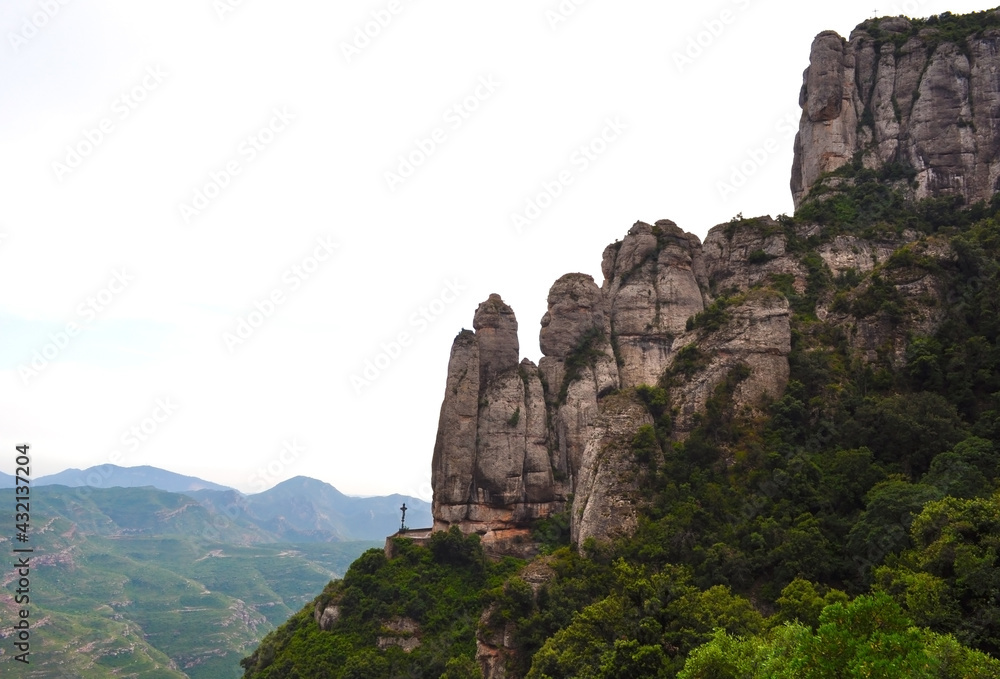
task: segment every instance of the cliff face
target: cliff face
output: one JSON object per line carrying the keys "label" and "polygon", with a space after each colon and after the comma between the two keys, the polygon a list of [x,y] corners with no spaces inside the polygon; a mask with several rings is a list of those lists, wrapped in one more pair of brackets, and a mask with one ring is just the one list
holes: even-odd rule
{"label": "cliff face", "polygon": [[[638,429],[655,421],[634,387],[661,386],[669,398],[670,438],[683,441],[703,422],[710,402],[725,391],[725,407],[736,417],[762,416],[770,400],[782,397],[790,376],[792,298],[800,310],[842,336],[859,362],[902,366],[910,336],[932,333],[942,319],[948,299],[937,271],[955,255],[944,242],[922,239],[912,230],[871,239],[852,234],[825,235],[821,225],[764,218],[735,220],[712,228],[703,243],[668,220],[635,224],[622,240],[607,247],[603,257],[604,280],[601,288],[585,274],[566,274],[552,285],[540,327],[540,365],[518,360],[517,323],[512,309],[494,294],[476,310],[472,331],[464,330],[454,340],[433,463],[435,530],[457,525],[464,533],[479,532],[489,553],[529,555],[533,549],[531,530],[536,521],[569,510],[571,538],[579,544],[592,537],[603,541],[631,533],[641,510],[638,488],[642,471],[632,444]],[[831,282],[847,277],[862,280],[841,290]],[[920,266],[897,265],[909,260],[923,262]]]}
{"label": "cliff face", "polygon": [[[908,495],[918,504],[948,494],[957,502],[981,502],[997,485],[998,416],[1000,203],[960,209],[958,199],[916,203],[925,197],[956,196],[971,202],[992,200],[1000,173],[1000,13],[912,21],[899,18],[866,21],[846,41],[830,31],[816,37],[801,95],[803,113],[792,177],[796,216],[737,218],[709,230],[703,242],[668,220],[636,223],[603,253],[601,286],[585,274],[567,273],[552,284],[540,326],[540,365],[520,359],[515,312],[495,293],[477,308],[472,326],[454,339],[433,458],[434,534],[414,537],[430,545],[433,559],[468,584],[438,583],[448,610],[425,615],[436,622],[459,610],[451,596],[481,579],[485,564],[477,544],[440,531],[452,528],[480,535],[485,554],[533,556],[539,539],[566,545],[566,518],[572,544],[628,538],[599,552],[625,559],[597,567],[616,581],[585,608],[578,596],[602,579],[557,551],[533,559],[499,589],[493,582],[466,603],[466,616],[443,636],[417,621],[434,597],[423,593],[410,604],[386,600],[423,580],[425,556],[382,570],[380,555],[361,561],[355,573],[397,585],[334,587],[315,604],[313,621],[347,648],[374,606],[395,607],[368,644],[380,648],[459,648],[454,634],[475,635],[477,663],[484,679],[530,676],[584,676],[596,657],[635,677],[657,675],[655,651],[670,649],[673,668],[688,639],[745,617],[728,587],[773,606],[781,588],[799,578],[822,587],[866,588],[879,565],[917,561],[917,551],[899,553],[917,504],[886,518],[876,509],[884,498]],[[689,600],[683,581],[652,565],[680,564],[703,582],[721,583]],[[536,633],[558,619],[572,621],[538,648]],[[274,642],[248,659],[262,670],[275,659]],[[900,596],[917,572],[896,572]],[[961,622],[984,607],[973,601],[962,616],[945,616]],[[995,649],[996,625],[977,632]],[[441,657],[413,652],[413,668]],[[418,548],[403,541],[391,543],[401,551]],[[942,592],[956,586],[939,577]]]}
{"label": "cliff face", "polygon": [[541,320],[539,366],[518,359],[517,322],[512,309],[494,294],[476,310],[472,331],[463,330],[454,341],[433,460],[435,530],[457,525],[465,532],[480,532],[486,547],[494,553],[528,553],[531,547],[529,526],[536,520],[570,509],[572,539],[607,539],[632,531],[636,518],[634,457],[630,446],[637,427],[654,421],[631,387],[664,384],[678,354],[688,345],[698,345],[708,358],[696,369],[670,375],[671,402],[675,412],[674,437],[684,439],[717,386],[737,367],[746,371],[734,394],[735,407],[752,409],[766,397],[779,397],[787,381],[790,340],[788,302],[778,294],[742,294],[716,328],[691,327],[691,319],[714,301],[712,290],[720,280],[734,294],[747,291],[771,273],[791,271],[804,277],[791,256],[748,265],[742,255],[766,247],[783,255],[784,239],[763,234],[759,222],[749,221],[743,226],[721,225],[712,230],[705,245],[667,219],[654,224],[636,223],[621,241],[607,247],[603,260],[604,283],[601,287],[585,274],[567,274],[555,282],[548,294],[548,310]]}
{"label": "cliff face", "polygon": [[[948,303],[939,273],[954,256],[947,245],[906,229],[832,226],[828,215],[815,219],[736,219],[710,229],[704,243],[669,220],[637,224],[603,252],[601,286],[584,274],[566,274],[552,285],[541,325],[539,366],[519,359],[515,312],[494,294],[477,309],[472,331],[460,332],[453,347],[433,464],[435,530],[453,526],[481,534],[488,551],[530,554],[535,521],[568,510],[572,540],[609,539],[631,532],[641,511],[638,488],[641,471],[633,449],[636,431],[655,424],[664,451],[702,426],[710,410],[748,419],[765,414],[768,401],[783,396],[789,377],[793,313],[809,325],[816,321],[851,350],[851,361],[899,368],[911,337],[934,332]],[[991,199],[1000,177],[1000,16],[990,12],[956,18],[949,15],[922,21],[894,18],[866,21],[846,40],[831,31],[815,37],[800,96],[803,112],[795,146],[792,189],[797,206],[824,181],[824,190],[858,188],[857,181],[889,183],[903,201],[956,194],[971,203]],[[668,400],[666,425],[645,403],[640,386],[660,387]],[[826,176],[850,163],[849,172]]]}
{"label": "cliff face", "polygon": [[901,17],[867,21],[852,32],[849,41],[831,31],[820,33],[814,40],[799,100],[803,110],[796,140],[791,186],[796,209],[813,189],[823,173],[834,171],[860,156],[863,166],[905,179],[912,175],[913,185],[901,181],[915,199],[947,195],[961,195],[969,204],[990,199],[998,186],[1000,164],[1000,28],[991,27],[996,22],[991,13],[983,13],[980,30],[955,31],[945,19],[915,23]]}
{"label": "cliff face", "polygon": [[545,398],[538,370],[529,360],[519,363],[516,319],[511,309],[494,294],[475,311],[474,332],[463,330],[455,340],[450,359],[445,397],[442,405],[432,467],[434,528],[439,529],[457,523],[467,532],[479,532],[500,543],[511,544],[529,533],[525,527],[530,521],[562,510],[565,502],[563,485],[555,480],[548,447],[548,429]]}

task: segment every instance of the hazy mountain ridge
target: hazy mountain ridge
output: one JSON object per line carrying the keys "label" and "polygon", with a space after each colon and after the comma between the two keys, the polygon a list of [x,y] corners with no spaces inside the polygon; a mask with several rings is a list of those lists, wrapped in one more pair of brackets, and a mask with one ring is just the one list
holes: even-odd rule
{"label": "hazy mountain ridge", "polygon": [[[169,492],[180,492],[204,489],[229,490],[228,487],[195,477],[179,474],[148,465],[129,467],[108,464],[82,469],[69,469],[50,475],[38,477],[31,482],[35,485],[61,485],[71,487],[89,486],[97,488],[150,486]],[[0,476],[2,482],[8,480]]]}
{"label": "hazy mountain ridge", "polygon": [[[166,492],[183,494],[194,499],[208,511],[221,516],[218,523],[239,526],[244,532],[242,539],[252,542],[280,541],[291,542],[321,542],[335,540],[379,540],[395,532],[400,526],[400,507],[405,502],[407,506],[407,524],[413,528],[431,526],[430,504],[421,500],[397,494],[375,497],[357,497],[344,494],[328,483],[302,476],[286,480],[267,490],[250,495],[197,477],[183,475],[150,466],[130,467],[104,465],[83,469],[72,469],[31,480],[32,487],[64,486],[77,489],[76,496],[87,497],[95,491],[116,488],[153,488]],[[13,488],[14,476],[0,476],[0,487]],[[212,526],[215,522],[202,516],[206,525]],[[206,537],[212,537],[214,529],[209,528]],[[112,496],[101,494],[104,499]]]}
{"label": "hazy mountain ridge", "polygon": [[[232,489],[170,492],[147,485],[103,488],[51,484],[69,474],[85,479],[90,470],[70,471],[31,485],[31,567],[32,615],[41,623],[32,646],[34,671],[46,676],[111,677],[126,667],[132,677],[239,677],[238,661],[268,632],[310,600],[331,578],[340,577],[362,550],[379,545],[399,527],[399,506],[404,501],[429,522],[429,504],[407,497],[353,498],[320,481],[298,477],[258,495],[245,496]],[[112,481],[218,486],[198,479],[144,467],[137,475],[119,467],[112,476]],[[13,592],[17,582],[7,574],[0,579],[9,594],[4,598],[5,618],[14,613]],[[14,489],[0,489],[0,504],[13,507]],[[11,537],[2,536],[0,548],[11,550]],[[71,650],[83,647],[90,649],[85,655]],[[254,513],[259,506],[266,519]]]}

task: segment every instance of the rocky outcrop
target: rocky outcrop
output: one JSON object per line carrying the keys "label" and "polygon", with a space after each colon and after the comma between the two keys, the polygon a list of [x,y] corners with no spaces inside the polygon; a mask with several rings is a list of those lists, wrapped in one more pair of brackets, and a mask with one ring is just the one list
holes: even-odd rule
{"label": "rocky outcrop", "polygon": [[1000,80],[995,76],[1000,66],[1000,31],[984,12],[982,29],[954,42],[943,40],[939,24],[916,25],[902,17],[869,20],[856,28],[848,40],[829,30],[815,37],[800,96],[802,114],[796,142],[790,189],[797,208],[825,173],[838,169],[858,155],[865,167],[885,171],[889,176],[905,177],[907,168],[914,176],[914,189],[903,180],[897,185],[916,199],[946,195],[960,195],[969,203],[990,200],[1000,180]]}
{"label": "rocky outcrop", "polygon": [[890,365],[898,369],[905,364],[907,348],[912,337],[932,335],[945,317],[949,300],[949,282],[941,273],[952,265],[956,256],[946,239],[930,238],[898,248],[884,259],[874,274],[846,293],[824,300],[817,309],[818,318],[842,329],[849,345],[860,359],[870,364]]}
{"label": "rocky outcrop", "polygon": [[421,642],[419,637],[420,629],[418,623],[410,618],[396,617],[382,622],[381,632],[377,639],[377,647],[382,650],[393,646],[397,647],[408,653],[419,647]]}
{"label": "rocky outcrop", "polygon": [[684,332],[687,319],[704,308],[708,288],[701,245],[696,236],[684,232],[669,220],[661,220],[652,225],[637,221],[623,240],[607,247],[604,252],[602,266],[605,281],[602,287],[610,313],[611,329],[621,361],[620,373],[622,387],[656,383],[667,363],[676,336]]}
{"label": "rocky outcrop", "polygon": [[638,508],[637,485],[639,471],[631,444],[637,429],[642,425],[654,422],[643,404],[633,397],[622,394],[608,397],[603,401],[599,416],[594,423],[584,450],[580,476],[574,488],[574,498],[572,508],[571,539],[580,545],[589,538],[606,540],[631,534],[636,529]]}
{"label": "rocky outcrop", "polygon": [[503,302],[499,295],[491,294],[488,300],[479,305],[474,317],[473,324],[480,355],[479,363],[480,383],[485,384],[519,362],[518,326],[513,310]]}
{"label": "rocky outcrop", "polygon": [[[675,355],[686,364],[681,369],[676,359],[668,365],[672,372],[671,403],[675,411],[674,438],[683,439],[696,425],[696,414],[704,412],[708,399],[713,396],[717,388],[733,376],[739,375],[730,397],[734,411],[751,411],[768,398],[778,398],[783,393],[789,377],[788,355],[791,349],[791,331],[789,305],[784,297],[770,290],[759,290],[736,297],[738,301],[724,310],[725,322],[717,329],[707,332],[694,331],[679,338]],[[680,352],[683,347],[690,347],[691,354],[682,356]]]}
{"label": "rocky outcrop", "polygon": [[540,346],[544,355],[539,362],[539,369],[548,387],[547,403],[551,413],[554,472],[572,485],[581,468],[583,452],[598,411],[598,400],[607,393],[619,387],[619,375],[610,338],[612,327],[603,293],[590,276],[582,274],[567,274],[554,283],[548,294],[548,309],[541,321]]}
{"label": "rocky outcrop", "polygon": [[707,235],[702,249],[706,276],[715,291],[745,290],[768,281],[777,275],[791,275],[794,289],[801,291],[805,288],[806,271],[799,261],[799,257],[788,251],[786,234],[782,225],[768,217],[754,219],[739,220],[713,227]]}
{"label": "rocky outcrop", "polygon": [[849,235],[839,235],[818,247],[817,252],[834,276],[842,276],[852,271],[859,274],[869,273],[880,263],[884,263],[900,246],[917,239],[917,233],[910,231],[903,234],[901,238],[872,240]]}
{"label": "rocky outcrop", "polygon": [[[787,380],[790,339],[788,302],[777,293],[747,292],[773,275],[791,274],[798,289],[805,288],[805,273],[796,256],[787,252],[783,227],[771,219],[756,219],[721,225],[712,230],[704,244],[669,220],[634,224],[623,240],[606,248],[603,261],[604,281],[600,288],[588,274],[566,274],[552,285],[538,338],[543,355],[537,368],[528,360],[518,363],[517,322],[511,309],[495,294],[477,308],[473,331],[461,331],[453,345],[433,462],[434,530],[457,525],[465,532],[478,532],[488,553],[530,553],[530,531],[535,520],[563,511],[572,492],[571,531],[574,540],[607,539],[633,531],[637,513],[635,502],[637,478],[631,445],[636,428],[653,420],[630,387],[670,383],[676,438],[684,439],[717,387],[736,369],[743,373],[731,396],[734,408],[754,408],[765,396],[779,397]],[[710,304],[720,284],[731,297],[721,320],[709,329],[691,321]],[[678,372],[673,366],[683,350],[696,342],[708,358]]]}
{"label": "rocky outcrop", "polygon": [[439,530],[458,524],[463,531],[483,534],[484,545],[497,553],[527,538],[529,521],[563,510],[564,500],[549,454],[547,414],[540,373],[531,361],[518,362],[517,322],[513,310],[494,294],[476,310],[473,332],[462,330],[453,343],[432,466],[434,529]]}
{"label": "rocky outcrop", "polygon": [[[476,658],[484,679],[506,679],[508,662],[521,652],[515,639],[516,630],[513,621],[504,620],[498,615],[500,607],[496,602],[484,609],[477,626],[476,639],[477,643]],[[533,597],[537,602],[540,589],[555,578],[556,574],[550,565],[547,556],[530,561],[515,577],[529,586]]]}
{"label": "rocky outcrop", "polygon": [[340,606],[336,604],[329,604],[322,607],[317,604],[314,611],[314,619],[317,625],[324,631],[330,631],[341,616]]}

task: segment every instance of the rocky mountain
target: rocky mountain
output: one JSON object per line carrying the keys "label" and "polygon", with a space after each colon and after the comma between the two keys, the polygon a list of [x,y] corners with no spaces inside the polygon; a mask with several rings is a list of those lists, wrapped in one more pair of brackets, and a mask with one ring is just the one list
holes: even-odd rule
{"label": "rocky mountain", "polygon": [[[763,218],[736,220],[710,228],[704,243],[669,220],[637,224],[603,252],[601,287],[584,274],[566,274],[551,286],[539,336],[543,356],[538,365],[519,360],[515,312],[495,293],[476,310],[472,331],[463,330],[453,344],[433,461],[434,526],[479,533],[490,551],[524,553],[531,522],[569,509],[573,540],[608,539],[630,531],[636,522],[635,484],[629,481],[627,451],[635,429],[651,422],[642,400],[621,395],[640,385],[670,387],[673,440],[682,441],[700,420],[713,393],[736,374],[731,406],[748,413],[783,394],[789,375],[790,295],[802,295],[823,276],[864,276],[920,234],[910,228],[872,238],[835,234],[818,221]],[[845,40],[833,32],[823,32],[814,40],[800,98],[803,114],[795,144],[792,189],[798,207],[813,192],[817,201],[858,186],[863,178],[841,170],[870,170],[872,177],[910,201],[954,195],[971,204],[993,198],[1000,171],[1000,14],[990,12],[958,17],[947,15],[924,21],[898,17],[864,22]],[[863,360],[875,360],[888,343],[896,363],[902,360],[908,334],[933,332],[942,318],[943,284],[930,273],[910,271],[894,288],[922,310],[899,323],[843,312],[844,298],[835,305],[832,294],[817,297],[815,313],[844,331]],[[954,256],[943,243],[921,243],[918,250],[943,263]],[[801,251],[807,242],[817,247],[811,259]]]}
{"label": "rocky mountain", "polygon": [[995,75],[1000,65],[1000,17],[992,10],[963,16],[945,14],[922,21],[898,17],[868,20],[857,27],[846,41],[832,30],[818,34],[813,43],[799,99],[803,110],[796,141],[791,187],[797,208],[825,173],[835,171],[856,159],[865,167],[895,178],[917,199],[947,195],[961,195],[968,204],[991,200],[1000,180],[1000,82]]}
{"label": "rocky mountain", "polygon": [[[524,542],[531,522],[571,508],[573,540],[580,542],[592,537],[606,540],[634,528],[636,517],[634,484],[627,481],[632,436],[641,425],[654,423],[641,399],[625,395],[630,388],[671,384],[675,416],[673,437],[683,441],[716,388],[736,369],[745,372],[733,394],[735,407],[752,409],[781,394],[788,379],[790,342],[789,307],[785,297],[758,286],[774,274],[791,276],[791,286],[806,287],[806,270],[787,249],[786,237],[780,224],[767,219],[725,224],[711,230],[704,244],[669,220],[635,224],[622,240],[608,246],[603,255],[603,285],[584,274],[567,274],[554,283],[548,294],[548,310],[541,320],[539,365],[519,360],[515,312],[495,294],[477,308],[472,331],[462,331],[453,345],[433,462],[434,518],[438,530],[453,525],[483,535],[484,544],[501,551]],[[831,259],[844,254],[833,244],[827,251]],[[765,253],[755,262],[746,261],[751,252]]]}
{"label": "rocky mountain", "polygon": [[803,111],[793,170],[794,216],[735,218],[710,229],[703,241],[669,221],[638,222],[602,252],[602,284],[579,272],[555,280],[539,327],[540,361],[521,360],[515,312],[498,294],[489,295],[453,342],[432,462],[434,530],[369,552],[242,662],[247,679],[292,676],[370,677],[437,676],[451,679],[848,676],[877,667],[881,676],[1000,677],[1000,385],[1000,203],[998,189],[1000,14],[991,12],[917,20],[896,17],[863,22],[846,41],[830,31],[816,36],[800,99]]}

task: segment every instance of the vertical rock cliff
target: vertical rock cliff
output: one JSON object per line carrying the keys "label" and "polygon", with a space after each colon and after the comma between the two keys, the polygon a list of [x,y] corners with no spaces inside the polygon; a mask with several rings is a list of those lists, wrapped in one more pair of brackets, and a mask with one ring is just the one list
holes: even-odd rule
{"label": "vertical rock cliff", "polygon": [[[539,366],[519,359],[515,313],[495,294],[478,307],[471,331],[458,334],[452,352],[433,463],[435,529],[458,525],[463,531],[481,533],[488,550],[525,553],[531,549],[530,529],[536,520],[568,510],[572,540],[609,539],[630,532],[636,524],[639,470],[632,445],[637,429],[655,423],[640,386],[658,387],[669,401],[667,423],[655,422],[662,435],[682,442],[704,423],[709,409],[727,408],[732,416],[756,417],[771,399],[781,398],[789,378],[792,311],[836,328],[859,361],[901,364],[910,334],[931,332],[940,321],[946,300],[933,262],[947,262],[953,255],[945,245],[928,245],[887,267],[886,260],[920,236],[911,230],[825,233],[822,220],[734,219],[709,230],[704,243],[669,220],[635,223],[622,238],[603,250],[601,285],[578,272],[560,277],[548,292],[548,309],[541,321]],[[969,202],[991,200],[1000,176],[1000,14],[995,11],[914,21],[899,17],[864,22],[846,40],[830,30],[815,37],[800,96],[802,111],[791,182],[797,207],[810,195],[824,201],[833,190],[856,188],[855,180],[890,185],[902,201],[952,195]],[[854,280],[879,268],[879,276],[832,291],[833,279]],[[909,260],[925,262],[920,266],[900,266]]]}
{"label": "vertical rock cliff", "polygon": [[[538,368],[528,360],[518,362],[517,322],[513,310],[494,294],[477,308],[472,331],[462,330],[453,344],[433,461],[435,529],[453,526],[483,535],[484,545],[494,553],[524,553],[531,550],[530,529],[534,521],[570,509],[572,540],[607,539],[632,531],[637,517],[635,462],[631,446],[637,428],[654,421],[632,388],[641,385],[668,385],[675,414],[674,437],[684,439],[717,387],[737,370],[741,376],[732,398],[739,408],[752,408],[766,396],[779,396],[787,380],[790,340],[788,303],[782,296],[749,290],[772,272],[789,272],[804,277],[793,257],[786,257],[783,236],[768,234],[768,223],[749,221],[744,225],[722,225],[712,230],[705,245],[667,219],[652,225],[637,221],[622,240],[607,247],[603,259],[604,283],[599,287],[589,275],[565,274],[551,286],[539,336],[542,355]],[[721,280],[725,285],[727,309],[722,320],[707,327],[692,322],[715,301]],[[695,369],[671,371],[676,358],[695,343],[706,356]],[[777,254],[751,266],[740,258],[764,247]]]}
{"label": "vertical rock cliff", "polygon": [[472,331],[464,330],[454,339],[432,464],[433,510],[435,530],[458,524],[466,532],[480,532],[487,544],[513,545],[517,540],[527,538],[529,522],[564,509],[563,486],[554,479],[556,470],[550,458],[545,397],[538,369],[529,361],[519,362],[517,323],[513,310],[494,294],[477,308]]}
{"label": "vertical rock cliff", "polygon": [[831,30],[819,34],[814,40],[800,95],[802,114],[795,149],[790,188],[797,208],[825,173],[832,172],[857,159],[863,167],[881,172],[884,177],[897,179],[915,199],[947,195],[961,195],[968,204],[989,200],[997,189],[1000,174],[1000,16],[993,11],[962,17],[943,15],[925,21],[899,17],[870,20],[858,26],[847,41]]}

